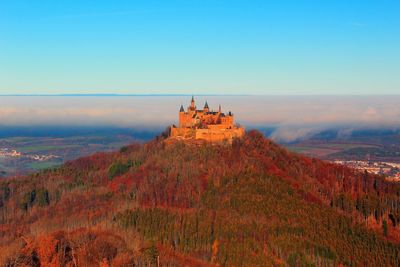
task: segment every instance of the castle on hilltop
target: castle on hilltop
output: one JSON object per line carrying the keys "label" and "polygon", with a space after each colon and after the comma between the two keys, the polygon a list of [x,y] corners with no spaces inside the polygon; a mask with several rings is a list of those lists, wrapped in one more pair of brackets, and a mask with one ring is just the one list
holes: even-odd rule
{"label": "castle on hilltop", "polygon": [[172,125],[170,132],[170,137],[178,139],[200,139],[212,142],[217,142],[225,140],[231,142],[233,138],[243,136],[245,132],[244,128],[234,124],[234,115],[229,110],[228,114],[222,113],[220,105],[218,111],[211,111],[206,100],[203,110],[198,110],[193,96],[190,105],[186,111],[185,111],[182,105],[179,111],[179,126]]}

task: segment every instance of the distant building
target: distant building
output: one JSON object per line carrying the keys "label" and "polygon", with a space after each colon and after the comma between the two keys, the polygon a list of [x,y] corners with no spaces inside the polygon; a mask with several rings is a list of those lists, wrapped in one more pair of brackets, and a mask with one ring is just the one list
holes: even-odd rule
{"label": "distant building", "polygon": [[179,139],[200,139],[212,142],[217,142],[225,140],[231,142],[233,138],[243,136],[245,132],[244,128],[234,124],[234,116],[229,110],[228,114],[222,113],[220,105],[218,111],[210,111],[207,101],[202,110],[197,110],[194,97],[192,97],[190,106],[188,106],[186,112],[183,106],[180,107],[179,114],[179,126],[172,125],[169,137]]}

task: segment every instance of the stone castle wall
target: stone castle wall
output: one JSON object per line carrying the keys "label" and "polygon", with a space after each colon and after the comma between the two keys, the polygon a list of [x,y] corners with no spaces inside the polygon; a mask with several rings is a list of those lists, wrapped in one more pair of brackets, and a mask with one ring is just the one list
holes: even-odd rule
{"label": "stone castle wall", "polygon": [[183,138],[185,139],[190,138],[195,138],[195,129],[187,128],[181,128],[171,127],[170,136],[170,137]]}
{"label": "stone castle wall", "polygon": [[244,136],[244,128],[234,128],[232,129],[196,129],[196,134],[195,139],[202,139],[211,142],[217,142],[221,141],[226,140],[229,142],[231,142],[233,138],[240,137]]}
{"label": "stone castle wall", "polygon": [[225,140],[231,142],[233,138],[239,137],[243,136],[245,132],[244,128],[240,127],[229,129],[221,129],[220,127],[216,127],[212,129],[200,129],[182,128],[178,128],[172,127],[171,130],[170,136],[179,139],[200,139],[205,140],[211,142],[219,142]]}

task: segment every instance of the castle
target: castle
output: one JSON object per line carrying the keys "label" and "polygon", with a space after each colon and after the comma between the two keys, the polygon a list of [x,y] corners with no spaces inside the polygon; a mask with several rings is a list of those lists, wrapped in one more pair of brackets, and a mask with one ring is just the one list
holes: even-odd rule
{"label": "castle", "polygon": [[203,110],[198,110],[193,96],[190,105],[185,112],[182,105],[179,111],[179,126],[172,125],[170,132],[170,137],[178,139],[199,139],[211,142],[219,142],[225,140],[232,143],[233,138],[243,136],[245,132],[244,128],[234,124],[234,117],[232,113],[225,114],[221,112],[221,107],[220,105],[218,111],[210,111],[207,101],[205,104]]}

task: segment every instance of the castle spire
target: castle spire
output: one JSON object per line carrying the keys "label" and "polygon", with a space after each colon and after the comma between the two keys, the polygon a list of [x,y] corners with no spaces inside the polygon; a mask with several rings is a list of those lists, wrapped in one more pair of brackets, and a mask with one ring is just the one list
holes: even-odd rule
{"label": "castle spire", "polygon": [[180,112],[184,112],[184,109],[182,104],[179,111]]}
{"label": "castle spire", "polygon": [[209,112],[209,107],[207,101],[206,101],[204,106],[204,110],[203,108],[204,112],[207,112],[205,113]]}
{"label": "castle spire", "polygon": [[219,105],[219,113],[221,113],[221,105]]}
{"label": "castle spire", "polygon": [[192,106],[190,106],[192,110],[195,110],[196,108],[194,97],[192,94],[191,105]]}

